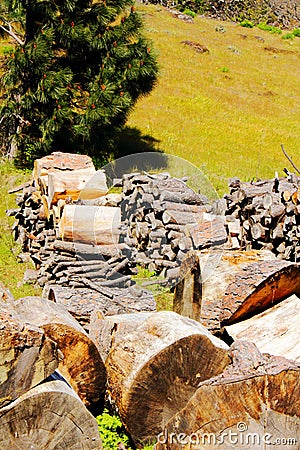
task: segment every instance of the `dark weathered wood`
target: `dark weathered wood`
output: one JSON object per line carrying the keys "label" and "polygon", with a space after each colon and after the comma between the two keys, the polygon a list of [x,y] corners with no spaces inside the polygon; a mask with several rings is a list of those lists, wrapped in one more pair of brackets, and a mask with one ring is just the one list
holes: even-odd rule
{"label": "dark weathered wood", "polygon": [[206,448],[213,450],[219,447],[228,449],[243,448],[248,449],[272,447],[273,442],[284,443],[279,447],[291,449],[297,447],[300,436],[299,430],[300,420],[300,367],[294,362],[281,357],[260,354],[255,345],[242,341],[238,341],[231,347],[230,352],[233,362],[217,377],[201,382],[198,389],[181,411],[175,414],[162,430],[158,439],[157,450],[178,450],[184,448],[193,448],[201,450]]}
{"label": "dark weathered wood", "polygon": [[65,382],[57,380],[44,383],[35,387],[5,407],[0,409],[0,436],[1,448],[14,450],[21,449],[36,449],[41,450],[68,449],[72,450],[83,449],[89,450],[102,448],[101,441],[96,420],[88,411],[73,390]]}
{"label": "dark weathered wood", "polygon": [[84,403],[89,404],[98,401],[105,389],[106,377],[105,367],[98,351],[94,344],[80,325],[68,312],[62,305],[37,297],[26,297],[15,301],[15,308],[24,321],[28,322],[40,327],[44,332],[46,336],[56,342],[59,349],[62,353],[64,357],[59,365],[59,369],[62,374],[78,394]]}
{"label": "dark weathered wood", "polygon": [[106,360],[106,364],[108,376],[108,394],[117,407],[123,422],[136,444],[154,440],[168,419],[186,403],[196,389],[200,381],[207,379],[221,372],[229,363],[226,344],[214,337],[203,327],[199,323],[172,312],[159,312],[152,315],[133,331],[113,346]]}
{"label": "dark weathered wood", "polygon": [[202,283],[199,256],[195,251],[190,251],[181,264],[175,289],[173,303],[173,311],[184,316],[186,316],[200,322],[201,316]]}
{"label": "dark weathered wood", "polygon": [[0,407],[4,406],[17,398],[49,376],[58,366],[62,356],[53,340],[46,336],[45,332],[40,328],[30,323],[26,323],[26,319],[14,308],[15,301],[9,292],[0,287],[0,376]]}

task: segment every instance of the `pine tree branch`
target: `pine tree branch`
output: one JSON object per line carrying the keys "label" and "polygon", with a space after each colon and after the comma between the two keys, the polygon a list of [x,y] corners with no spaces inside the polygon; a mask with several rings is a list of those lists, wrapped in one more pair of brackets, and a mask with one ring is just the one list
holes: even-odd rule
{"label": "pine tree branch", "polygon": [[6,24],[6,26],[0,25],[0,28],[4,31],[10,36],[17,42],[22,46],[25,44],[16,34],[12,29],[11,24],[8,22],[4,21]]}

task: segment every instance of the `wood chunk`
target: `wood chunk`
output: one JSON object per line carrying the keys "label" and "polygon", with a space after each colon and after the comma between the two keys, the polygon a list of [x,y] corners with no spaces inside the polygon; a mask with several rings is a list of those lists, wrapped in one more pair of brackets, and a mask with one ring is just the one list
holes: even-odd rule
{"label": "wood chunk", "polygon": [[69,312],[81,325],[84,329],[88,329],[88,325],[90,321],[90,316],[94,310],[100,310],[105,315],[123,314],[144,311],[156,311],[156,305],[153,296],[149,291],[143,290],[140,291],[133,286],[126,289],[116,289],[111,290],[111,297],[108,297],[90,288],[78,287],[74,288],[70,287],[64,287],[50,284],[46,298],[64,306]]}
{"label": "wood chunk", "polygon": [[76,205],[66,205],[59,225],[59,237],[64,240],[98,245],[105,244],[113,244],[118,242],[119,230],[121,223],[121,211],[119,207],[92,206]]}
{"label": "wood chunk", "polygon": [[102,446],[96,420],[88,411],[75,393],[65,382],[56,380],[41,384],[32,389],[7,406],[0,409],[0,440],[2,449],[22,450],[36,449],[40,450],[61,449],[75,450],[82,449],[90,450],[94,449],[101,450]]}
{"label": "wood chunk", "polygon": [[249,317],[270,307],[294,293],[300,294],[300,265],[282,261],[275,260],[273,261],[260,261],[249,265],[228,279],[228,284],[222,300],[221,312],[220,317],[221,323],[226,324],[234,323],[244,318]]}
{"label": "wood chunk", "polygon": [[260,351],[262,352],[285,357],[300,362],[300,334],[299,330],[300,316],[300,300],[298,296],[292,295],[271,308],[246,320],[237,323],[232,325],[226,326],[226,330],[231,337],[235,340],[245,340],[254,342]]}
{"label": "wood chunk", "polygon": [[185,231],[187,235],[191,237],[195,249],[204,249],[210,247],[221,245],[225,243],[227,239],[227,233],[225,228],[224,221],[223,217],[217,216],[213,216],[206,214],[203,220],[197,223],[197,225],[187,226],[185,227]]}
{"label": "wood chunk", "polygon": [[[264,448],[269,444],[276,442],[286,442],[281,447],[292,449],[296,447],[300,437],[300,368],[298,364],[281,357],[260,354],[255,345],[244,341],[238,341],[231,346],[230,351],[233,362],[219,376],[200,383],[199,387],[183,409],[174,415],[159,435],[156,450],[178,450],[184,448],[192,448],[196,450],[214,450],[219,447],[233,450],[236,446],[250,450]],[[289,437],[291,445],[287,444]]]}
{"label": "wood chunk", "polygon": [[154,440],[168,419],[184,405],[195,391],[199,382],[222,372],[229,362],[227,351],[227,345],[213,336],[197,322],[172,312],[159,312],[153,314],[131,333],[127,335],[112,348],[106,361],[108,377],[108,394],[116,405],[124,425],[136,444]]}
{"label": "wood chunk", "polygon": [[173,311],[187,317],[200,322],[201,316],[202,283],[199,256],[195,251],[190,251],[182,262],[179,270],[178,281],[175,287],[173,306]]}
{"label": "wood chunk", "polygon": [[105,389],[106,377],[106,372],[103,362],[97,349],[84,330],[74,318],[60,305],[46,300],[39,297],[27,297],[19,299],[15,303],[15,308],[24,321],[34,324],[44,330],[45,335],[57,343],[58,347],[65,358],[59,363],[59,369],[62,374],[74,389],[85,404],[89,404],[98,401]]}
{"label": "wood chunk", "polygon": [[62,172],[56,172],[48,174],[48,202],[49,206],[57,204],[58,200],[62,199],[63,200],[68,199],[68,201],[77,201],[78,199],[87,200],[95,199],[102,196],[106,195],[108,191],[105,173],[101,170],[96,171],[93,167],[86,169],[82,169],[74,171]]}
{"label": "wood chunk", "polygon": [[23,394],[36,385],[40,383],[52,373],[58,366],[62,356],[53,340],[46,336],[46,334],[42,329],[31,323],[26,323],[26,319],[14,308],[14,304],[15,300],[5,290],[1,288],[0,317],[0,407],[4,406]]}

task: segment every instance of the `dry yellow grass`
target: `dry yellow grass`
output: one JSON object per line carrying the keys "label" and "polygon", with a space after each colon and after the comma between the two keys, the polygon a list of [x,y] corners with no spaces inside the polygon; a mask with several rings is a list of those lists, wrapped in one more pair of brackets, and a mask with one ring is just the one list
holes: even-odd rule
{"label": "dry yellow grass", "polygon": [[[193,24],[183,22],[161,7],[153,5],[140,5],[139,10],[143,15],[146,34],[152,41],[157,52],[160,65],[160,76],[159,83],[150,96],[140,100],[128,121],[128,126],[140,129],[143,134],[149,134],[160,142],[156,145],[165,152],[184,158],[203,170],[218,191],[222,193],[226,190],[228,177],[238,176],[245,181],[257,177],[273,177],[276,170],[281,174],[284,166],[291,168],[281,151],[281,143],[300,165],[299,137],[300,133],[299,111],[300,103],[300,37],[293,40],[283,40],[281,35],[274,35],[256,28],[244,28],[237,24],[196,17]],[[206,46],[210,53],[198,53],[190,46],[181,44],[186,39]],[[216,27],[223,27],[227,32],[217,32]]]}

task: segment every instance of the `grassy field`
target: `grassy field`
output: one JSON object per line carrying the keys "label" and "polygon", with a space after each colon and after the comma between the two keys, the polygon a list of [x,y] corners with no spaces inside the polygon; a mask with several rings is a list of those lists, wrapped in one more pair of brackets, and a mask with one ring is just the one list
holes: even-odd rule
{"label": "grassy field", "polygon": [[[196,16],[193,24],[174,18],[171,13],[156,5],[140,5],[139,9],[143,15],[147,35],[153,42],[160,62],[160,78],[157,86],[150,96],[140,100],[128,121],[128,125],[157,140],[156,147],[169,154],[178,156],[194,164],[205,173],[220,195],[226,191],[228,178],[237,176],[244,180],[263,177],[273,177],[276,170],[281,174],[284,166],[291,168],[281,151],[281,143],[300,166],[299,136],[300,132],[299,110],[300,106],[300,38],[288,40],[279,35],[255,28],[243,28],[239,24],[220,22]],[[187,40],[207,46],[209,53],[199,53],[192,47],[181,42]]]}
{"label": "grassy field", "polygon": [[[152,41],[160,63],[160,77],[157,86],[149,96],[141,99],[126,124],[140,136],[147,135],[154,149],[159,149],[167,154],[171,173],[182,175],[186,174],[195,179],[195,186],[204,185],[213,191],[213,196],[222,195],[227,189],[227,179],[236,175],[244,180],[274,176],[275,170],[281,175],[283,167],[291,168],[281,150],[281,143],[300,167],[299,137],[300,133],[299,111],[300,107],[300,38],[282,39],[283,35],[274,34],[255,28],[244,28],[237,24],[196,17],[193,23],[187,23],[172,16],[170,12],[156,5],[139,5],[138,9],[144,18],[145,32]],[[14,207],[14,196],[7,196],[7,189],[28,178],[30,174],[17,171],[7,164],[2,164],[0,169],[1,193],[0,228],[0,277],[17,296],[33,293],[33,287],[21,285],[24,265],[18,263],[16,246],[10,235],[11,220],[5,218],[5,209]],[[210,52],[200,53],[192,46],[183,44],[183,41],[204,45]],[[8,41],[1,41],[0,54],[10,45]]]}

